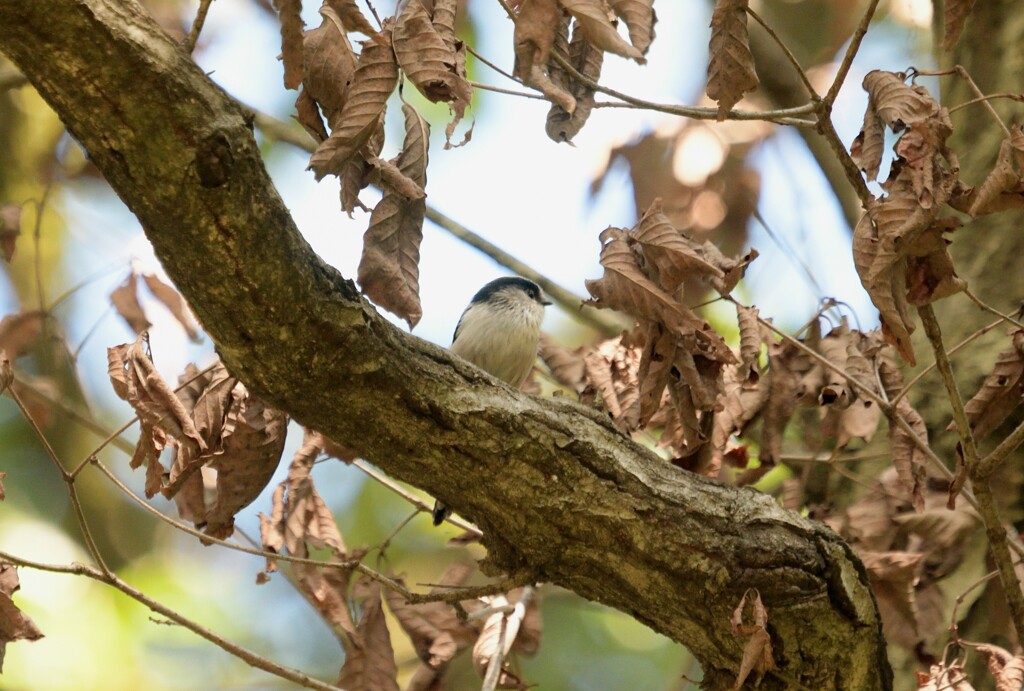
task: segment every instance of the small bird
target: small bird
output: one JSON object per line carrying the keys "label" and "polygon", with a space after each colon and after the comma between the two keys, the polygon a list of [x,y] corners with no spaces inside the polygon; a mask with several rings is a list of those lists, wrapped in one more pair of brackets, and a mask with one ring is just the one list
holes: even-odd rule
{"label": "small bird", "polygon": [[[523,277],[502,277],[487,283],[476,293],[463,313],[455,330],[450,351],[518,389],[527,379],[538,352],[540,327],[544,314],[544,306],[551,304],[537,284]],[[432,513],[434,526],[440,525],[450,512],[439,500],[435,505]]]}

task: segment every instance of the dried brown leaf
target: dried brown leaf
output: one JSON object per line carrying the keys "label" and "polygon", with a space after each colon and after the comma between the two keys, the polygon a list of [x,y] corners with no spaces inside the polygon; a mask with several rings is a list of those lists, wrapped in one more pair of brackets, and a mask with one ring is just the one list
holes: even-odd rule
{"label": "dried brown leaf", "polygon": [[369,586],[369,594],[363,605],[363,613],[356,630],[358,643],[349,650],[337,681],[337,685],[349,691],[398,691],[396,662],[381,603],[380,586],[373,582]]}
{"label": "dried brown leaf", "polygon": [[454,42],[447,44],[438,33],[420,0],[408,0],[395,26],[393,41],[399,66],[422,94],[431,102],[448,102],[455,115],[453,126],[461,120],[472,96],[471,88],[464,74],[459,74]]}
{"label": "dried brown leaf", "polygon": [[146,273],[142,275],[149,290],[160,302],[164,304],[186,332],[192,342],[198,342],[200,338],[197,326],[184,300],[175,288],[164,282],[154,274]]}
{"label": "dried brown leaf", "polygon": [[34,641],[42,638],[43,634],[29,617],[25,614],[14,604],[12,596],[20,588],[16,567],[8,563],[0,563],[0,671],[1,671],[7,643],[22,640]]}
{"label": "dried brown leaf", "polygon": [[110,300],[118,314],[124,319],[135,334],[139,334],[147,330],[151,325],[138,299],[138,275],[133,271],[122,285],[115,289],[110,295]]}
{"label": "dried brown leaf", "polygon": [[[563,89],[567,89],[574,99],[574,107],[571,112],[554,103],[548,113],[545,129],[548,137],[557,142],[569,142],[584,126],[594,106],[596,92],[588,85],[570,77],[552,61],[549,65],[549,72],[553,82]],[[599,78],[603,62],[603,52],[588,41],[578,22],[574,29],[572,39],[565,52],[571,65],[580,73],[596,82]],[[563,27],[569,22],[566,17],[563,21]]]}
{"label": "dried brown leaf", "polygon": [[638,256],[629,244],[632,239],[627,231],[610,227],[601,233],[602,248],[600,261],[605,270],[602,279],[586,280],[586,286],[593,298],[588,304],[620,310],[638,318],[662,324],[681,338],[685,348],[720,362],[734,362],[736,358],[722,339],[711,327],[644,274]]}
{"label": "dried brown leaf", "polygon": [[676,356],[677,344],[675,335],[665,330],[657,324],[648,324],[646,328],[647,333],[638,370],[639,388],[639,412],[638,427],[644,428],[662,404],[663,394],[667,385]]}
{"label": "dried brown leaf", "polygon": [[794,366],[801,354],[795,347],[786,343],[773,343],[768,348],[770,377],[768,384],[768,395],[764,405],[761,444],[759,458],[762,467],[773,467],[781,455],[783,438],[785,429],[796,408],[799,382]]}
{"label": "dried brown leaf", "polygon": [[[370,224],[364,236],[364,248],[358,271],[358,279],[363,293],[378,304],[406,320],[412,328],[422,316],[419,294],[418,276],[419,247],[422,239],[422,228],[425,215],[425,200],[409,200],[396,192],[387,189],[371,215]],[[403,104],[406,132],[403,149],[398,159],[398,167],[402,174],[421,187],[425,187],[430,128],[425,120],[408,104]]]}
{"label": "dried brown leaf", "polygon": [[348,162],[342,175],[340,195],[341,205],[351,219],[353,210],[358,207],[365,211],[372,211],[360,202],[358,196],[361,190],[372,182],[372,174],[376,169],[368,163],[368,160],[377,158],[382,151],[385,137],[384,120],[384,112],[378,120],[377,126],[362,150]]}
{"label": "dried brown leaf", "polygon": [[719,103],[718,120],[723,120],[728,112],[748,92],[757,88],[758,82],[750,49],[746,14],[747,0],[716,0],[711,22],[710,57],[708,69],[707,95]]}
{"label": "dried brown leaf", "polygon": [[974,7],[976,0],[947,0],[944,4],[944,28],[943,37],[940,45],[942,49],[949,51],[955,46],[964,28],[967,19]]}
{"label": "dried brown leaf", "polygon": [[995,679],[996,685],[996,691],[1019,691],[1024,685],[1024,657],[1015,655],[1004,649],[994,645],[986,644],[981,644],[976,647],[977,652],[983,655],[990,671]]}
{"label": "dried brown leaf", "polygon": [[17,238],[21,235],[20,225],[21,205],[7,203],[0,205],[0,252],[9,264],[12,260],[16,247]]}
{"label": "dried brown leaf", "polygon": [[309,94],[308,89],[303,88],[298,95],[294,104],[296,111],[295,119],[317,143],[325,141],[329,135],[326,129],[317,104]]}
{"label": "dried brown leaf", "polygon": [[687,235],[674,228],[662,210],[661,198],[654,200],[640,219],[635,235],[635,239],[643,249],[644,256],[653,267],[656,282],[669,292],[673,291],[689,277],[695,275],[706,275],[724,279],[724,272],[708,260],[704,243],[697,243]]}
{"label": "dried brown leaf", "polygon": [[[889,434],[894,466],[897,471],[902,488],[917,511],[924,510],[924,488],[926,477],[925,465],[926,457],[911,435],[898,425],[897,419],[901,418],[908,423],[914,434],[927,446],[928,440],[928,432],[923,419],[904,396],[899,402],[893,415],[889,420]],[[897,368],[886,360],[879,362],[879,374],[887,396],[893,399],[902,387],[904,381]]]}
{"label": "dried brown leaf", "polygon": [[[251,394],[239,382],[232,393],[233,400],[225,419],[219,442],[208,465],[216,470],[216,497],[205,516],[206,534],[223,539],[233,533],[234,515],[253,501],[264,489],[278,466],[285,443],[288,419],[287,415],[268,406]],[[320,517],[324,511],[329,512],[321,499],[316,508]],[[337,530],[331,516],[331,526]]]}
{"label": "dried brown leaf", "polygon": [[[757,671],[760,675],[774,668],[771,639],[766,630],[768,616],[758,591],[753,590],[745,593],[733,613],[730,622],[733,635],[749,635],[750,637],[745,645],[740,667],[733,689],[739,691],[752,671]],[[751,604],[752,625],[742,623],[749,595]]]}
{"label": "dried brown leaf", "polygon": [[637,50],[646,55],[650,45],[655,37],[654,27],[657,18],[653,8],[653,0],[607,0],[613,10],[627,25],[630,41]]}
{"label": "dried brown leaf", "polygon": [[551,336],[542,332],[540,336],[540,342],[539,353],[541,358],[548,367],[556,381],[577,393],[581,393],[586,386],[583,348],[570,349],[557,343]]}
{"label": "dried brown leaf", "polygon": [[604,406],[622,429],[629,431],[636,429],[639,412],[639,387],[638,374],[640,359],[640,347],[626,345],[620,337],[602,342],[595,350],[586,353],[584,357],[585,369],[590,385],[600,393]]}
{"label": "dried brown leaf", "polygon": [[[996,162],[984,181],[977,189],[977,193],[968,211],[971,216],[976,216],[984,214],[1002,194],[1015,188],[1020,181],[1020,177],[1013,167],[1015,152],[1020,150],[1015,148],[1013,139],[1007,138],[1001,142]],[[1013,129],[1019,145],[1021,130],[1019,126]]]}
{"label": "dried brown leaf", "polygon": [[[897,258],[894,251],[887,249],[870,214],[866,214],[856,226],[853,236],[853,249],[854,261],[858,274],[874,305],[879,309],[884,333],[887,339],[912,366],[916,362],[910,337],[915,325],[909,314],[905,283],[906,263]],[[875,270],[875,266],[882,266],[881,270]]]}
{"label": "dried brown leaf", "polygon": [[[525,614],[525,605],[519,601],[514,607],[513,611],[508,613],[501,611],[493,613],[486,619],[482,630],[473,648],[472,656],[474,666],[480,677],[484,675],[493,657],[500,654],[502,660],[507,659],[508,654],[517,636]],[[509,600],[503,594],[485,599],[488,605],[496,608],[510,605]]]}
{"label": "dried brown leaf", "polygon": [[0,350],[5,351],[9,360],[14,361],[29,350],[42,334],[47,317],[44,312],[34,310],[5,316],[0,322]]}
{"label": "dried brown leaf", "polygon": [[284,66],[284,84],[286,89],[297,89],[302,82],[303,46],[303,31],[304,23],[301,17],[302,5],[302,0],[273,0],[274,6],[278,13],[281,26],[282,48],[282,55]]}
{"label": "dried brown leaf", "polygon": [[756,381],[759,375],[758,362],[761,350],[762,341],[760,325],[758,321],[759,314],[757,308],[744,306],[735,302],[737,313],[738,325],[740,336],[740,357],[739,370],[747,381]]}
{"label": "dried brown leaf", "polygon": [[858,555],[867,570],[872,591],[878,603],[886,639],[913,649],[922,636],[918,626],[915,590],[926,554],[921,552],[889,551],[885,552],[859,551]]}
{"label": "dried brown leaf", "polygon": [[450,51],[454,52],[456,48],[455,26],[457,10],[459,4],[458,0],[434,0],[433,4],[432,21],[435,30],[444,42]]}
{"label": "dried brown leaf", "polygon": [[556,0],[523,0],[516,15],[514,37],[515,61],[513,74],[521,78],[524,84],[540,90],[546,98],[570,114],[574,112],[576,106],[574,97],[561,85],[552,80],[545,72],[553,45],[562,22],[562,11]]}
{"label": "dried brown leaf", "polygon": [[863,171],[870,182],[877,179],[884,150],[884,124],[875,109],[874,103],[870,99],[866,108],[862,129],[855,139],[850,149],[851,157],[859,169]]}
{"label": "dried brown leaf", "polygon": [[377,129],[388,98],[398,82],[398,67],[390,43],[391,33],[386,30],[383,34],[388,44],[383,46],[373,42],[364,42],[357,67],[339,118],[339,126],[331,132],[330,137],[318,147],[311,157],[309,167],[314,171],[317,181],[328,174],[341,175],[345,170],[345,166],[363,147]]}
{"label": "dried brown leaf", "polygon": [[610,19],[603,0],[559,0],[560,4],[575,18],[586,35],[589,42],[599,49],[632,59],[641,64],[646,62],[642,52],[622,38]]}
{"label": "dried brown leaf", "polygon": [[[346,98],[348,86],[353,79],[357,66],[357,59],[345,32],[345,28],[338,14],[329,5],[320,8],[323,23],[317,28],[306,32],[304,36],[304,67],[303,90],[298,99],[315,100],[331,130],[342,127],[341,116]],[[298,108],[300,124],[309,124],[318,132],[323,129],[322,122],[318,129],[315,124],[320,122],[319,115],[309,112],[309,107]],[[326,139],[326,134],[318,140]]]}
{"label": "dried brown leaf", "polygon": [[[1000,425],[1018,406],[1024,393],[1024,329],[1016,329],[1011,332],[1012,349],[1000,353],[991,373],[987,375],[977,393],[966,403],[965,410],[972,431],[977,439],[983,438]],[[949,430],[955,426],[951,422]]]}
{"label": "dried brown leaf", "polygon": [[353,31],[361,33],[373,39],[381,45],[387,45],[387,39],[377,31],[359,9],[356,0],[324,0],[326,5],[336,13],[346,31]]}
{"label": "dried brown leaf", "polygon": [[937,220],[910,242],[906,244],[904,251],[908,253],[906,275],[907,300],[911,304],[921,306],[942,298],[961,292],[966,289],[968,283],[958,277],[948,247],[951,242],[944,237],[944,233],[954,230],[960,226],[960,221],[954,217]]}

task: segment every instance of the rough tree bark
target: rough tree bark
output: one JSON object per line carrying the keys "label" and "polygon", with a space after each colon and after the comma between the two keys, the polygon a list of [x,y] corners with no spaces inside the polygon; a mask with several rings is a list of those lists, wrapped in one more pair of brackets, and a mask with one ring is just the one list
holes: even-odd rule
{"label": "rough tree bark", "polygon": [[419,486],[477,522],[485,532],[489,571],[526,573],[617,608],[689,647],[703,664],[710,687],[731,686],[744,643],[729,633],[729,615],[747,588],[758,588],[768,608],[778,674],[766,677],[766,688],[783,688],[797,682],[814,689],[890,689],[891,677],[877,611],[864,569],[848,547],[831,530],[778,507],[771,499],[752,490],[720,486],[672,467],[620,434],[598,414],[571,403],[538,399],[510,389],[437,347],[396,329],[374,311],[352,284],[322,262],[300,235],[266,173],[245,115],[133,1],[121,0],[0,0],[0,47],[47,100],[139,220],[171,278],[188,299],[229,368],[259,394],[303,423],[342,441],[394,476]]}

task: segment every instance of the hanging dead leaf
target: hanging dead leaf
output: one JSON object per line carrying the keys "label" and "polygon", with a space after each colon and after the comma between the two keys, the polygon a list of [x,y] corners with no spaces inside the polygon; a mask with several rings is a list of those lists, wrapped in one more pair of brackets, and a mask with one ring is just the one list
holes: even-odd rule
{"label": "hanging dead leaf", "polygon": [[133,270],[124,283],[113,291],[110,295],[110,299],[117,312],[128,324],[135,334],[140,334],[148,329],[151,325],[138,299],[138,276]]}
{"label": "hanging dead leaf", "polygon": [[747,0],[716,0],[711,22],[710,57],[708,72],[707,96],[719,104],[717,120],[721,121],[744,94],[757,88],[758,82],[749,45],[746,14]]}
{"label": "hanging dead leaf", "polygon": [[179,323],[193,342],[200,342],[200,338],[198,328],[184,300],[175,288],[164,282],[154,274],[146,273],[142,275],[149,290],[160,302],[164,304]]}
{"label": "hanging dead leaf", "polygon": [[[0,471],[0,501],[6,500],[6,493],[4,485],[4,481],[6,478],[7,473],[3,471]],[[0,391],[1,393],[4,387],[0,386]]]}
{"label": "hanging dead leaf", "polygon": [[[985,437],[1001,424],[1018,406],[1024,393],[1024,329],[1014,329],[1010,334],[1012,349],[1000,353],[991,373],[987,375],[979,390],[966,404],[965,411],[972,431],[976,438],[980,439]],[[954,429],[955,423],[950,423],[949,430]]]}
{"label": "hanging dead leaf", "polygon": [[570,114],[576,109],[575,100],[569,92],[551,80],[545,71],[553,45],[562,22],[562,11],[557,0],[522,0],[515,21],[514,41],[515,59],[513,74],[521,79],[524,84],[540,90],[546,98]]}
{"label": "hanging dead leaf", "polygon": [[911,552],[897,551],[877,552],[862,550],[857,553],[867,570],[872,591],[878,603],[886,639],[912,650],[922,639],[918,628],[915,588],[926,556],[923,552]]}
{"label": "hanging dead leaf", "polygon": [[[474,667],[480,676],[484,676],[490,663],[495,656],[500,656],[501,661],[507,660],[507,656],[517,636],[525,614],[525,604],[517,601],[511,612],[501,611],[494,612],[486,619],[482,630],[473,648],[472,655]],[[502,595],[483,598],[486,605],[496,608],[510,607],[509,599]],[[507,688],[507,678],[512,676],[510,671],[503,669],[498,682],[500,688]]]}
{"label": "hanging dead leaf", "polygon": [[769,370],[771,374],[769,379],[767,399],[764,404],[761,443],[759,458],[762,467],[771,468],[776,464],[782,452],[782,443],[785,429],[796,408],[797,403],[798,377],[794,367],[801,354],[795,346],[785,343],[772,343],[768,348]]}
{"label": "hanging dead leaf", "polygon": [[644,428],[661,406],[663,396],[676,356],[677,345],[675,336],[656,324],[648,324],[644,327],[647,332],[638,370],[639,390],[639,410],[638,427]]}
{"label": "hanging dead leaf", "polygon": [[649,47],[655,37],[654,26],[657,20],[653,7],[654,0],[608,0],[609,4],[615,13],[626,23],[631,43],[641,54],[646,55]]}
{"label": "hanging dead leaf", "polygon": [[356,0],[324,0],[325,4],[334,11],[339,18],[345,31],[352,31],[361,33],[369,37],[382,46],[388,44],[387,39],[374,29],[370,22],[359,9]]}
{"label": "hanging dead leaf", "polygon": [[0,322],[0,349],[6,352],[8,358],[13,362],[27,352],[36,342],[42,334],[47,316],[43,311],[34,310],[5,316]]}
{"label": "hanging dead leaf", "polygon": [[22,640],[34,641],[42,638],[43,634],[30,618],[15,605],[12,598],[14,593],[20,588],[16,567],[8,563],[0,563],[0,671],[1,671],[7,643]]}
{"label": "hanging dead leaf", "polygon": [[17,204],[8,203],[0,205],[0,250],[6,262],[10,263],[15,251],[17,239],[21,233],[20,226],[21,206]]}
{"label": "hanging dead leaf", "polygon": [[[879,310],[885,336],[908,362],[913,366],[916,362],[910,336],[916,326],[910,316],[905,286],[905,262],[899,260],[892,251],[883,249],[883,243],[870,214],[865,214],[856,227],[853,236],[853,248],[854,262],[859,276],[873,303]],[[885,265],[879,270],[872,270],[876,264]]]}
{"label": "hanging dead leaf", "polygon": [[851,157],[859,169],[865,173],[867,180],[872,181],[877,179],[884,151],[884,133],[885,125],[879,116],[871,99],[870,98],[865,113],[862,129],[855,139],[850,149]]}
{"label": "hanging dead leaf", "polygon": [[632,59],[641,64],[647,63],[642,52],[621,37],[610,19],[603,0],[559,0],[560,4],[576,19],[586,36],[589,42],[599,49]]}
{"label": "hanging dead leaf", "polygon": [[1024,685],[1024,657],[1015,655],[1000,647],[988,644],[980,644],[975,649],[985,658],[987,665],[995,680],[996,686],[996,691],[1019,691]]}
{"label": "hanging dead leaf", "polygon": [[394,47],[399,66],[422,94],[431,102],[447,102],[454,113],[452,128],[461,120],[472,96],[472,91],[464,72],[459,74],[454,42],[448,45],[438,33],[420,0],[409,0],[399,16],[394,32]]}
{"label": "hanging dead leaf", "polygon": [[[328,6],[320,8],[322,19],[320,27],[306,32],[304,36],[304,63],[303,90],[299,97],[315,101],[332,131],[342,127],[341,115],[348,91],[348,86],[353,79],[357,66],[357,60],[346,33],[344,24],[335,10]],[[299,122],[305,124],[315,116],[306,107],[306,115],[299,108]],[[326,135],[318,138],[320,142],[326,139]],[[314,122],[320,123],[317,114]]]}
{"label": "hanging dead leaf", "polygon": [[342,208],[351,218],[353,210],[358,207],[365,211],[372,211],[360,202],[358,196],[361,190],[372,182],[373,173],[376,169],[367,161],[376,159],[382,151],[385,137],[384,120],[383,112],[376,128],[363,148],[346,165],[341,180],[340,200]]}
{"label": "hanging dead leaf", "polygon": [[[894,466],[897,471],[902,487],[917,512],[924,510],[924,487],[926,476],[925,464],[926,458],[925,454],[909,433],[899,426],[897,420],[902,419],[909,425],[915,435],[927,446],[928,440],[928,432],[923,419],[904,396],[899,401],[893,414],[889,421],[889,434]],[[879,375],[887,396],[892,399],[902,390],[903,380],[897,368],[887,360],[882,360],[879,364]]]}
{"label": "hanging dead leaf", "polygon": [[743,306],[737,302],[735,305],[737,313],[738,326],[740,335],[740,356],[739,371],[745,381],[756,382],[759,376],[759,359],[761,350],[762,340],[760,325],[758,321],[759,315],[757,308]]}
{"label": "hanging dead leaf", "polygon": [[943,50],[949,51],[955,46],[963,30],[967,19],[974,7],[976,0],[947,0],[944,4],[944,28],[942,40],[940,45]]}
{"label": "hanging dead leaf", "polygon": [[388,45],[382,45],[372,42],[364,42],[358,65],[339,117],[339,127],[333,130],[329,138],[318,147],[311,157],[309,168],[313,170],[318,181],[328,174],[341,175],[345,170],[345,165],[360,151],[376,130],[388,98],[398,82],[398,67],[390,44],[391,31],[384,31],[383,35]]}
{"label": "hanging dead leaf", "polygon": [[541,358],[548,367],[556,381],[577,393],[581,393],[586,385],[583,348],[570,349],[557,343],[551,336],[543,332],[540,336],[540,344],[539,353]]}
{"label": "hanging dead leaf", "polygon": [[[419,294],[419,249],[425,212],[425,201],[421,199],[407,199],[387,188],[371,215],[370,224],[364,236],[363,252],[358,271],[358,279],[363,293],[378,304],[406,320],[413,328],[422,316]],[[421,187],[425,187],[430,128],[425,120],[408,104],[403,104],[406,132],[405,142],[397,163],[402,174]]]}
{"label": "hanging dead leaf", "polygon": [[632,239],[628,231],[609,227],[599,236],[603,244],[600,261],[605,270],[602,279],[585,281],[586,286],[593,298],[586,303],[621,310],[635,317],[662,324],[677,334],[692,352],[699,353],[719,362],[734,362],[736,358],[722,339],[706,322],[695,315],[644,274],[639,258],[631,246]]}
{"label": "hanging dead leaf", "polygon": [[148,337],[143,333],[133,344],[125,344],[108,349],[108,371],[116,393],[131,404],[139,417],[143,428],[133,461],[134,468],[144,459],[154,461],[169,437],[177,444],[177,457],[182,463],[186,463],[207,450],[207,445],[200,435],[183,404],[156,370],[148,354]]}
{"label": "hanging dead leaf", "polygon": [[1021,167],[1019,162],[1024,151],[1024,130],[1018,125],[1011,128],[1011,136],[1001,143],[996,162],[983,183],[977,188],[977,192],[967,212],[974,217],[1000,208],[1001,195],[1008,192],[1019,195],[1021,191]]}
{"label": "hanging dead leaf", "polygon": [[[576,107],[570,112],[558,104],[553,104],[548,114],[545,129],[548,137],[557,142],[569,142],[582,128],[589,117],[595,102],[595,90],[586,84],[572,78],[552,60],[549,66],[549,72],[552,80],[558,87],[567,91],[572,95]],[[579,72],[595,82],[599,80],[603,59],[603,52],[588,41],[578,22],[574,28],[571,42],[562,52],[568,56],[569,63]],[[561,27],[567,27],[568,19],[564,18]],[[560,32],[559,43],[562,37]]]}
{"label": "hanging dead leaf", "polygon": [[[750,673],[754,671],[761,675],[775,667],[774,663],[771,638],[766,629],[768,616],[757,589],[744,594],[733,614],[730,621],[733,635],[749,635],[750,637],[745,645],[742,659],[733,688],[737,691],[742,687]],[[742,623],[749,595],[751,602],[752,625]]]}
{"label": "hanging dead leaf", "polygon": [[617,424],[624,430],[631,431],[637,428],[639,409],[639,385],[637,377],[640,359],[640,348],[623,344],[621,337],[603,341],[596,349],[584,354],[584,366],[589,386],[599,392],[605,408]]}
{"label": "hanging dead leaf", "polygon": [[352,691],[398,691],[396,662],[381,603],[380,585],[372,581],[367,587],[369,593],[362,607],[362,614],[356,630],[358,644],[354,646],[348,651],[336,685]]}
{"label": "hanging dead leaf", "polygon": [[434,0],[431,20],[435,30],[442,40],[449,51],[454,52],[456,48],[455,26],[457,10],[459,4],[458,0]]}
{"label": "hanging dead leaf", "polygon": [[302,73],[303,31],[304,23],[301,17],[302,5],[302,0],[273,0],[274,6],[278,13],[281,27],[282,47],[282,56],[284,64],[284,86],[288,89],[297,89],[302,81]]}

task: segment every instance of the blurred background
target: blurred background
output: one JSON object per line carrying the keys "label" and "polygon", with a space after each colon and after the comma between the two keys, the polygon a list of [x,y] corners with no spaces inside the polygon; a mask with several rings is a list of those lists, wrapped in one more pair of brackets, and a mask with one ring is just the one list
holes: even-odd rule
{"label": "blurred background", "polygon": [[[582,297],[584,280],[600,276],[598,233],[609,225],[628,227],[655,197],[662,197],[676,225],[717,243],[728,255],[752,246],[762,253],[735,294],[786,328],[802,325],[827,297],[846,303],[840,310],[867,331],[878,319],[855,275],[848,246],[857,201],[836,195],[822,157],[797,129],[751,122],[720,124],[692,121],[644,109],[597,108],[572,145],[555,144],[543,132],[547,103],[480,89],[459,132],[474,121],[472,141],[460,148],[442,149],[447,109],[411,96],[433,127],[427,203]],[[161,273],[142,230],[34,91],[0,57],[0,202],[20,205],[22,230],[12,262],[0,264],[0,316],[40,309],[48,314],[17,368],[32,389],[24,394],[65,467],[75,466],[133,414],[109,387],[105,348],[134,340],[134,333],[112,308],[109,296],[133,271]],[[87,469],[78,483],[87,517],[106,560],[128,582],[214,631],[282,664],[331,681],[341,665],[340,648],[323,621],[280,574],[257,586],[262,559],[200,543],[146,514],[100,474]],[[144,608],[114,590],[84,579],[23,569],[17,601],[47,635],[40,641],[8,646],[0,687],[8,689],[117,689],[282,688],[288,684],[242,663],[178,627],[157,625]],[[685,649],[620,614],[556,589],[543,590],[543,640],[537,656],[522,662],[523,676],[540,689],[684,689],[701,673]],[[64,485],[18,408],[0,398],[0,471],[6,471],[6,499],[0,506],[0,550],[48,563],[88,562]],[[201,68],[236,99],[303,132],[292,119],[295,93],[283,89],[279,29],[272,9],[262,0],[215,0],[194,55]],[[659,104],[703,105],[711,2],[663,0],[655,4],[659,20],[646,67],[607,55],[600,83]],[[333,177],[318,184],[306,169],[309,154],[257,131],[269,170],[304,236],[324,259],[354,279],[368,214],[357,212],[351,220],[340,209]],[[847,144],[860,129],[866,98],[859,84],[867,69],[930,68],[930,1],[896,0],[882,5],[835,106],[834,123]],[[481,284],[509,271],[428,221],[421,249],[420,282],[424,316],[413,333],[447,347],[462,309]],[[827,86],[861,12],[860,3],[822,0],[769,0],[751,4],[779,32],[815,81]],[[409,515],[410,505],[351,466],[332,460],[317,464],[313,474],[350,548],[378,545]],[[455,528],[432,529],[424,514],[400,532],[387,551],[391,566],[411,583],[436,582],[447,564],[477,553],[446,545]],[[172,382],[190,361],[204,367],[216,358],[210,339],[193,342],[164,307],[142,290],[156,366]],[[493,63],[512,71],[512,24],[497,3],[477,0],[460,9],[458,35]],[[762,70],[762,86],[742,107],[764,109],[806,102],[792,86]],[[172,35],[184,36],[196,12],[197,2],[147,0],[143,3]],[[551,308],[544,329],[567,346],[593,341],[595,335],[571,316]],[[259,540],[258,512],[270,512],[270,493],[288,470],[284,462],[266,492],[236,518],[240,532]],[[144,472],[130,472],[125,451],[109,445],[98,456],[140,495]],[[470,57],[470,80],[519,91],[523,88]],[[781,64],[777,50],[757,27],[751,29],[759,69]],[[391,622],[400,671],[407,676],[418,663],[413,649]],[[702,313],[726,333],[733,329],[733,307],[711,304]],[[463,656],[449,679],[452,690],[480,687]],[[401,140],[401,122],[392,106],[385,158]],[[307,0],[303,13],[308,28],[319,26],[318,3]],[[157,497],[150,503],[165,514],[177,515],[174,505]],[[302,436],[292,428],[284,458],[290,458]],[[379,0],[378,13],[391,14],[394,2]],[[378,193],[369,188],[362,198],[371,207]],[[133,447],[137,431],[131,428],[124,436]]]}

